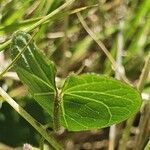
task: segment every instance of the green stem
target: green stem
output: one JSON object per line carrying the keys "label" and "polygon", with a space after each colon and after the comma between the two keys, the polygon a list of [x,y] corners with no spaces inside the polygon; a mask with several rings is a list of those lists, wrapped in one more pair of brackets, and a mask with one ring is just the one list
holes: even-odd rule
{"label": "green stem", "polygon": [[[47,21],[52,17],[60,12],[65,8],[73,3],[75,0],[68,0],[67,2],[62,5],[52,12],[46,16],[44,17],[40,20],[25,30],[25,32],[29,32],[36,28],[42,24]],[[11,43],[11,39],[9,40],[0,46],[0,51],[1,51],[5,48]]]}
{"label": "green stem", "polygon": [[3,90],[0,86],[0,94],[7,102],[8,103],[13,107],[16,111],[17,112],[27,121],[43,136],[54,149],[58,150],[62,149],[62,148],[58,142],[49,134],[45,131],[44,126],[38,122],[29,114],[20,106]]}
{"label": "green stem", "polygon": [[69,15],[65,16],[64,21],[64,28],[63,26],[64,30],[63,28],[64,32],[64,37],[63,41],[64,40],[63,47],[63,51],[62,54],[63,52],[62,57],[62,67],[65,68],[67,68],[65,66],[66,62],[66,58],[65,54],[69,49],[68,35],[68,30],[69,20],[69,16],[67,16]]}
{"label": "green stem", "polygon": [[46,140],[42,137],[41,136],[40,143],[40,150],[44,150],[44,140]]}
{"label": "green stem", "polygon": [[53,127],[54,131],[58,131],[60,128],[60,99],[59,94],[57,89],[56,95],[54,101],[54,105],[53,118]]}

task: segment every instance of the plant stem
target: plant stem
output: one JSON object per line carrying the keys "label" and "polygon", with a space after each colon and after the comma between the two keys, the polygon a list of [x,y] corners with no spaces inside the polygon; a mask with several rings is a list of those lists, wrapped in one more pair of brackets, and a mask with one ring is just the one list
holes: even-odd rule
{"label": "plant stem", "polygon": [[[150,70],[150,52],[146,61],[140,77],[139,82],[137,85],[137,90],[138,88],[139,92],[142,92],[144,85],[145,82],[147,78],[148,74]],[[133,118],[129,118],[127,121],[126,126],[123,132],[123,136],[119,145],[119,150],[123,150],[123,148],[126,148],[126,144],[129,138],[130,132],[130,130],[131,128],[135,117],[131,117]],[[140,124],[142,124],[144,123],[140,121],[139,125]],[[141,125],[142,128],[145,126],[143,125]],[[143,129],[140,129],[141,131],[145,129]],[[142,132],[141,134],[138,135],[141,136]]]}
{"label": "plant stem", "polygon": [[144,85],[146,79],[149,73],[150,69],[150,52],[147,59],[147,60],[144,67],[142,71],[142,73],[140,77],[140,79],[138,83],[137,88],[140,92],[142,92]]}
{"label": "plant stem", "polygon": [[115,145],[116,133],[116,125],[115,124],[111,126],[109,132],[109,150],[114,150],[115,149]]}
{"label": "plant stem", "polygon": [[60,99],[59,94],[57,89],[56,94],[54,101],[54,105],[53,118],[53,127],[54,131],[58,131],[60,128]]}
{"label": "plant stem", "polygon": [[101,41],[97,39],[97,36],[93,33],[84,20],[81,14],[82,13],[77,12],[79,13],[76,13],[78,17],[79,20],[84,28],[91,37],[99,46],[108,58],[112,64],[113,66],[114,67],[116,63],[110,52],[109,52],[105,46]]}
{"label": "plant stem", "polygon": [[[29,32],[36,28],[42,24],[47,21],[52,17],[60,12],[65,8],[73,3],[75,0],[68,0],[68,1],[59,7],[49,14],[34,24],[25,30],[25,32]],[[9,40],[0,46],[0,51],[1,51],[5,48],[11,43],[11,39]]]}
{"label": "plant stem", "polygon": [[16,112],[17,112],[27,121],[43,136],[54,149],[58,150],[62,149],[62,148],[58,142],[49,134],[45,131],[44,126],[38,122],[29,114],[20,106],[3,90],[0,86],[0,94],[6,101],[8,103],[14,108]]}
{"label": "plant stem", "polygon": [[65,60],[65,54],[68,50],[69,49],[68,40],[68,30],[69,20],[69,16],[67,16],[69,15],[65,16],[64,21],[64,28],[63,26],[64,30],[63,28],[64,32],[64,37],[63,50],[63,57],[62,59],[63,61],[62,60],[63,64],[62,66],[64,66]]}
{"label": "plant stem", "polygon": [[42,137],[41,136],[40,143],[40,150],[44,150],[44,140],[46,140]]}

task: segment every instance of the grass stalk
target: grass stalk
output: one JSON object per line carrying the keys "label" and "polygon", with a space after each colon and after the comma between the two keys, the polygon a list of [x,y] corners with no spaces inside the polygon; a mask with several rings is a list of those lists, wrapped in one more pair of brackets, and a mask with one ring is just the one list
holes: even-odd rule
{"label": "grass stalk", "polygon": [[0,86],[0,95],[4,98],[7,103],[11,105],[16,112],[17,112],[28,122],[43,136],[54,149],[58,150],[62,149],[62,148],[58,142],[49,134],[48,134],[44,128],[44,126],[38,122],[29,114],[20,106],[3,90]]}
{"label": "grass stalk", "polygon": [[77,12],[79,13],[76,13],[79,20],[84,28],[91,37],[98,45],[108,58],[114,67],[116,64],[116,63],[110,52],[109,52],[103,43],[99,40],[98,39],[96,35],[95,36],[95,32],[94,34],[93,32],[88,26],[84,20],[81,14],[82,13]]}
{"label": "grass stalk", "polygon": [[150,70],[150,53],[149,53],[146,61],[143,69],[141,74],[140,79],[137,85],[137,88],[141,93],[144,87],[144,85]]}

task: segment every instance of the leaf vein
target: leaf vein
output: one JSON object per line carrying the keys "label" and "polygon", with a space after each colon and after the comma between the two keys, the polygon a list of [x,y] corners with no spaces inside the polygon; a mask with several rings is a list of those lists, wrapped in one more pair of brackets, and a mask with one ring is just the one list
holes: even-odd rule
{"label": "leaf vein", "polygon": [[66,93],[64,94],[69,95],[81,98],[86,99],[87,99],[92,102],[93,102],[93,101],[102,105],[106,108],[109,115],[109,121],[107,122],[111,122],[110,121],[112,117],[112,116],[111,112],[108,106],[104,103],[96,100],[96,99],[85,97],[83,96],[70,93]]}
{"label": "leaf vein", "polygon": [[94,93],[102,95],[111,96],[111,97],[120,98],[131,102],[132,103],[134,102],[129,99],[121,96],[105,93],[104,92],[90,91],[86,91],[82,90],[84,91],[78,91],[66,92],[68,93],[72,93],[70,94],[75,93]]}
{"label": "leaf vein", "polygon": [[83,124],[78,122],[77,120],[73,119],[70,115],[66,114],[65,115],[75,122],[81,126],[82,126],[87,129],[88,127],[84,125]]}

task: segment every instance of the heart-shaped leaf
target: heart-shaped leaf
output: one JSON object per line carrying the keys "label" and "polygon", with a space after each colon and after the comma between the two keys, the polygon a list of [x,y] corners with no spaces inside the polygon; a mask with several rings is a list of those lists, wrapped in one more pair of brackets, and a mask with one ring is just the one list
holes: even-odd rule
{"label": "heart-shaped leaf", "polygon": [[138,92],[133,88],[128,85],[121,82],[117,80],[103,76],[101,76],[94,74],[86,74],[79,76],[71,75],[66,81],[63,88],[61,97],[62,101],[61,103],[62,113],[62,123],[68,130],[75,131],[95,129],[109,126],[113,124],[118,123],[130,117],[137,112],[140,106],[141,102],[141,98]]}

